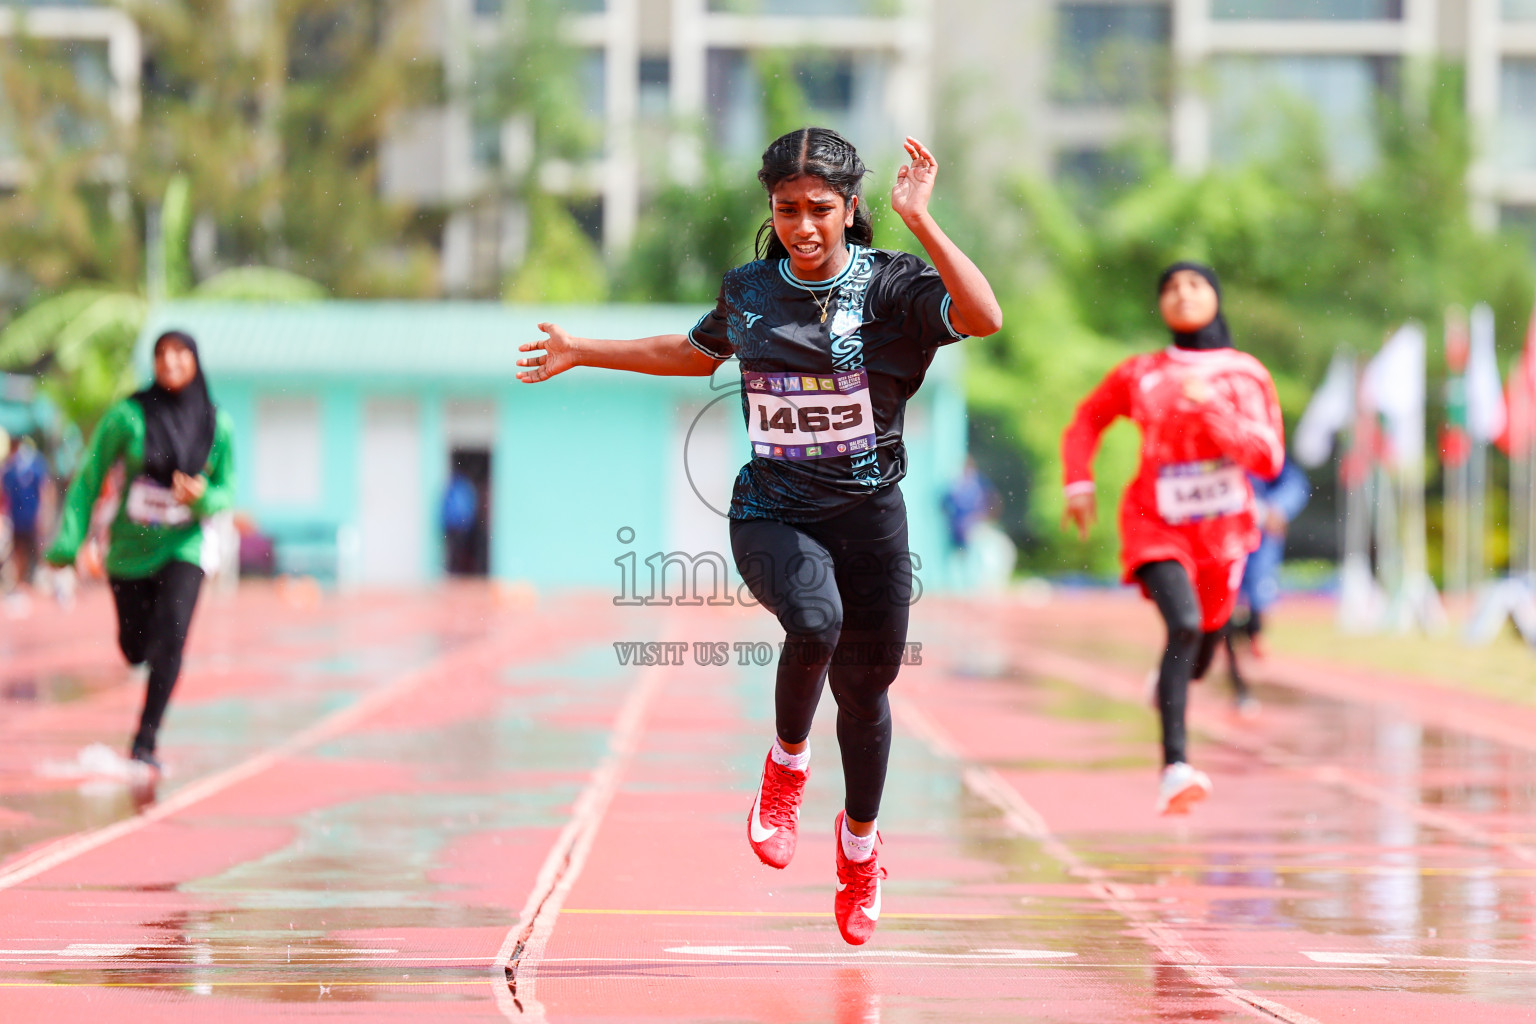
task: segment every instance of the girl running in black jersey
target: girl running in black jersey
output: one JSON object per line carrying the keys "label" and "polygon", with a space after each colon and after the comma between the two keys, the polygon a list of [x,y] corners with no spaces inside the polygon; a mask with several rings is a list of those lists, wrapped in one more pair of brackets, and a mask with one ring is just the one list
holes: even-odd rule
{"label": "girl running in black jersey", "polygon": [[763,863],[782,869],[794,854],[801,797],[808,774],[808,736],[823,684],[829,678],[838,707],[837,732],[845,778],[845,810],[836,817],[838,890],[834,905],[840,932],[850,944],[867,942],[881,913],[876,823],[892,738],[887,690],[897,674],[905,644],[912,584],[905,507],[898,483],[907,471],[902,434],[904,404],[920,385],[938,347],[968,336],[988,336],[1001,328],[1001,311],[986,278],[940,229],[928,211],[938,163],[916,139],[905,140],[910,163],[899,169],[890,204],[931,256],[932,268],[915,256],[872,248],[872,223],[861,192],[866,169],[850,142],[828,129],[806,128],[781,137],[766,150],[758,177],[770,197],[771,217],[758,232],[758,259],[726,274],[715,308],[688,333],[629,340],[574,338],[553,323],[538,324],[548,339],[523,346],[521,381],[538,382],[580,365],[664,375],[707,376],[734,355],[742,366],[743,403],[753,455],[737,477],[730,510],[730,536],[736,564],[755,598],[776,615],[786,634],[776,680],[776,735],[748,820],[748,841]]}

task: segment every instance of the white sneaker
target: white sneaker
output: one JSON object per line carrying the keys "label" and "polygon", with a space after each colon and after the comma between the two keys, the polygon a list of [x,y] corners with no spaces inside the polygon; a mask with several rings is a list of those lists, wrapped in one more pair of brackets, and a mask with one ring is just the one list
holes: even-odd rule
{"label": "white sneaker", "polygon": [[1157,806],[1158,813],[1162,815],[1188,814],[1194,804],[1206,798],[1212,790],[1212,785],[1208,776],[1182,761],[1168,766],[1163,770],[1159,790]]}

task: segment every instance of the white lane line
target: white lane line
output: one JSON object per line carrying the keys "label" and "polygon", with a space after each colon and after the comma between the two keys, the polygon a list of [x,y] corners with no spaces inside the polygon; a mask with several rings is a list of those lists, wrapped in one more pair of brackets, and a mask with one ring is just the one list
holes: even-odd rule
{"label": "white lane line", "polygon": [[[1191,707],[1191,723],[1219,742],[1252,755],[1268,764],[1353,795],[1359,799],[1400,812],[1425,827],[1445,832],[1474,844],[1500,849],[1526,864],[1536,864],[1536,849],[1481,827],[1454,814],[1429,808],[1384,788],[1338,765],[1315,764],[1234,728],[1210,714]],[[1128,680],[1121,673],[1066,655],[1031,647],[1024,653],[1025,660],[1036,673],[1063,678],[1085,688],[1117,700],[1129,700]]]}
{"label": "white lane line", "polygon": [[[1128,922],[1131,931],[1158,951],[1169,965],[1179,968],[1197,984],[1263,1020],[1281,1020],[1290,1024],[1321,1024],[1316,1019],[1239,986],[1174,929],[1161,922],[1156,913],[1137,898],[1133,890],[1112,880],[1105,871],[1088,863],[1051,831],[1047,822],[1002,776],[992,769],[972,765],[964,768],[963,780],[968,789],[1000,811],[1007,826],[1036,843],[1071,874],[1083,880],[1091,894]],[[935,751],[951,754],[961,749],[945,730],[909,701],[903,698],[891,701],[904,726],[921,738],[939,738]]]}
{"label": "white lane line", "polygon": [[979,960],[1002,961],[1067,959],[1076,957],[1077,953],[1046,950],[1020,949],[978,949],[963,953],[941,953],[912,950],[847,950],[797,952],[787,945],[740,945],[696,946],[667,947],[663,952],[699,956],[735,958],[765,957],[774,960],[805,959],[901,959],[941,961],[974,961]]}
{"label": "white lane line", "polygon": [[491,982],[499,1011],[510,1020],[544,1021],[545,1012],[535,995],[536,971],[567,896],[580,876],[607,811],[638,746],[648,708],[664,682],[666,667],[653,666],[640,669],[610,732],[609,750],[574,803],[570,818],[546,856],[517,921],[506,936],[493,963]]}
{"label": "white lane line", "polygon": [[95,829],[64,837],[8,864],[0,873],[0,891],[14,887],[78,857],[165,820],[244,781],[261,774],[283,760],[337,736],[431,679],[459,674],[508,642],[504,637],[479,641],[443,658],[402,675],[393,682],[371,692],[351,704],[323,718],[278,745],[187,786],[135,816]]}
{"label": "white lane line", "polygon": [[1302,954],[1315,962],[1334,965],[1370,965],[1389,966],[1398,961],[1430,962],[1435,963],[1536,967],[1536,960],[1511,959],[1480,957],[1453,957],[1417,954],[1384,954],[1349,952],[1303,951]]}

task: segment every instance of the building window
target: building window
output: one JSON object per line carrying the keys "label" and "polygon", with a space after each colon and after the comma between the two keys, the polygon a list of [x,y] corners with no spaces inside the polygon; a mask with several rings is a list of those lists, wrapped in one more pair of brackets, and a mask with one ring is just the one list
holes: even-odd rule
{"label": "building window", "polygon": [[885,67],[880,56],[839,53],[808,54],[767,51],[711,50],[708,65],[711,126],[718,146],[738,158],[756,157],[771,140],[768,133],[776,112],[781,119],[791,109],[796,120],[808,119],[844,134],[858,145],[863,140],[879,138],[888,127],[883,109]]}
{"label": "building window", "polygon": [[1499,221],[1501,229],[1523,242],[1530,253],[1536,257],[1536,206],[1520,205],[1507,205],[1500,208]]}
{"label": "building window", "polygon": [[1166,97],[1169,61],[1170,13],[1167,4],[1067,3],[1058,8],[1056,57],[1053,69],[1053,92],[1057,101],[1067,104],[1106,104],[1123,105],[1141,102],[1158,102]]}
{"label": "building window", "polygon": [[1505,59],[1501,65],[1498,142],[1500,166],[1507,171],[1536,171],[1536,59]]}
{"label": "building window", "polygon": [[898,6],[887,0],[708,0],[707,8],[710,12],[800,16],[809,15],[880,15],[892,13],[892,8]]}
{"label": "building window", "polygon": [[1348,180],[1369,170],[1377,158],[1376,113],[1380,95],[1392,89],[1397,64],[1392,59],[1352,56],[1288,56],[1284,57],[1225,57],[1212,60],[1212,156],[1216,161],[1228,164],[1275,157],[1295,144],[1298,132],[1315,132],[1333,174]]}
{"label": "building window", "polygon": [[1137,181],[1140,176],[1137,162],[1127,152],[1100,148],[1063,149],[1055,155],[1055,177],[1061,183],[1070,199],[1083,210],[1096,209],[1114,195]]}
{"label": "building window", "polygon": [[572,218],[583,233],[596,245],[601,247],[603,239],[604,201],[599,195],[588,197],[573,197],[567,200],[567,207]]}
{"label": "building window", "polygon": [[493,116],[489,116],[477,110],[471,117],[470,136],[472,159],[476,166],[489,171],[500,167],[502,162],[501,121]]}
{"label": "building window", "polygon": [[[1294,20],[1400,20],[1402,16],[1402,0],[1213,0],[1211,9],[1213,18],[1221,19]],[[1506,2],[1529,2],[1529,0],[1506,0]]]}
{"label": "building window", "polygon": [[606,109],[605,95],[606,85],[606,65],[603,51],[592,49],[582,53],[576,70],[578,86],[586,113],[595,120],[602,120]]}
{"label": "building window", "polygon": [[669,112],[670,60],[664,57],[642,57],[639,63],[639,83],[638,108],[641,116],[651,118],[665,118]]}

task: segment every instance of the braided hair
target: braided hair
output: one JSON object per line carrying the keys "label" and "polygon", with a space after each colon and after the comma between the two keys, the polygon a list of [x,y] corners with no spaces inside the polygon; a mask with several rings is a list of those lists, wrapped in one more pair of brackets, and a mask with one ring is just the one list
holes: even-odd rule
{"label": "braided hair", "polygon": [[[807,127],[785,134],[773,142],[764,153],[758,179],[772,199],[773,190],[786,181],[803,176],[818,178],[850,204],[857,200],[853,223],[844,234],[848,242],[868,246],[873,244],[873,223],[867,206],[864,202],[862,183],[867,170],[852,144],[837,132],[827,128]],[[783,259],[790,255],[775,231],[771,215],[759,228],[756,238],[756,251],[758,259]]]}

